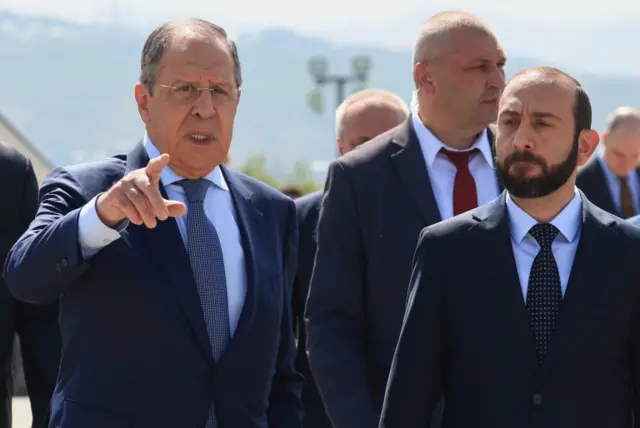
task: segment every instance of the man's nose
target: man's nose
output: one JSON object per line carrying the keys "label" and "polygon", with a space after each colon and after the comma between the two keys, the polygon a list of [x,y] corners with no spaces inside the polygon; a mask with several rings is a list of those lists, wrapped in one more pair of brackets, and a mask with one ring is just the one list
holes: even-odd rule
{"label": "man's nose", "polygon": [[193,114],[203,119],[208,119],[216,115],[216,107],[210,92],[203,89],[200,93],[197,99],[195,100],[193,108]]}

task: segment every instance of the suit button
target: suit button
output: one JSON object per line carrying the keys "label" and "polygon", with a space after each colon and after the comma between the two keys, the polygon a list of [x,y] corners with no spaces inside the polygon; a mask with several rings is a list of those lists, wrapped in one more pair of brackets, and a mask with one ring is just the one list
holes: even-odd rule
{"label": "suit button", "polygon": [[537,393],[533,395],[533,404],[536,405],[541,405],[542,403],[542,395],[538,393]]}
{"label": "suit button", "polygon": [[56,264],[56,268],[58,272],[60,272],[68,266],[68,260],[64,257],[63,256]]}

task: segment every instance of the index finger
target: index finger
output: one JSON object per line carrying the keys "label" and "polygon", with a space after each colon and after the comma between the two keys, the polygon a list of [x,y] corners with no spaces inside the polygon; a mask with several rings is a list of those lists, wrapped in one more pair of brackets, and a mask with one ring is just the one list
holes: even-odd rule
{"label": "index finger", "polygon": [[160,175],[164,167],[168,165],[170,158],[168,154],[165,153],[150,160],[145,169],[145,173],[156,185],[159,181]]}

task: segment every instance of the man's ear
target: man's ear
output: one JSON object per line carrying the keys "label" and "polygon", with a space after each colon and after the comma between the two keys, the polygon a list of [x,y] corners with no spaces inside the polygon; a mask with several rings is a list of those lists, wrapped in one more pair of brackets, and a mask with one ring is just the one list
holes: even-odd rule
{"label": "man's ear", "polygon": [[600,137],[597,131],[593,130],[583,130],[580,134],[578,142],[579,146],[578,151],[578,166],[582,166],[589,160],[596,149],[600,141]]}
{"label": "man's ear", "polygon": [[150,116],[148,108],[149,99],[151,95],[147,85],[142,83],[136,83],[134,90],[134,94],[140,116],[145,124],[150,120]]}

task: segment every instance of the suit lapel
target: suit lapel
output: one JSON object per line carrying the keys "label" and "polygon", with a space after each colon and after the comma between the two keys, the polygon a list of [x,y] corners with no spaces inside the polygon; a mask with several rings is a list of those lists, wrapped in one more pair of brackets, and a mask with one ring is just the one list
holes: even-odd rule
{"label": "suit lapel", "polygon": [[440,214],[433,192],[428,172],[425,163],[423,154],[416,134],[412,124],[411,116],[397,129],[397,133],[391,142],[399,149],[391,155],[391,159],[396,171],[409,194],[426,225],[437,223],[441,220]]}
{"label": "suit lapel", "polygon": [[[162,281],[162,284],[167,284],[169,293],[175,295],[181,306],[198,341],[211,364],[214,364],[206,326],[195,281],[193,277],[189,257],[185,247],[175,219],[170,218],[163,222],[158,222],[158,226],[153,229],[148,229],[144,226],[129,225],[127,232],[130,236],[138,238],[145,246],[157,268],[163,272],[168,281]],[[142,144],[138,144],[128,155],[126,173],[146,166],[149,160],[147,153]],[[162,197],[168,198],[164,186],[160,185]]]}
{"label": "suit lapel", "polygon": [[259,236],[258,221],[263,215],[257,208],[252,200],[253,194],[236,175],[234,172],[228,170],[225,166],[221,165],[222,172],[229,187],[237,217],[237,222],[241,237],[245,260],[247,284],[247,290],[244,304],[235,333],[232,337],[228,351],[221,357],[220,365],[230,353],[234,345],[240,340],[250,324],[255,311],[257,300],[258,269],[255,240]]}
{"label": "suit lapel", "polygon": [[479,208],[473,217],[480,221],[477,227],[483,232],[484,240],[481,248],[492,248],[493,250],[486,268],[490,279],[486,284],[493,284],[499,288],[496,293],[492,294],[496,300],[494,309],[504,312],[504,319],[513,321],[505,324],[505,328],[514,341],[519,344],[532,365],[537,366],[536,354],[527,310],[520,283],[512,247],[509,222],[506,206],[506,195],[504,191],[497,199]]}
{"label": "suit lapel", "polygon": [[580,192],[583,203],[582,223],[579,241],[564,297],[562,301],[556,327],[551,339],[543,367],[543,376],[547,374],[550,368],[557,359],[565,353],[564,349],[574,347],[574,342],[582,326],[582,319],[588,315],[588,309],[598,304],[597,300],[601,287],[606,286],[606,270],[601,266],[613,266],[611,259],[616,256],[616,252],[611,250],[615,245],[607,245],[607,241],[612,235],[609,228],[613,221],[598,218],[598,212],[593,204]]}

